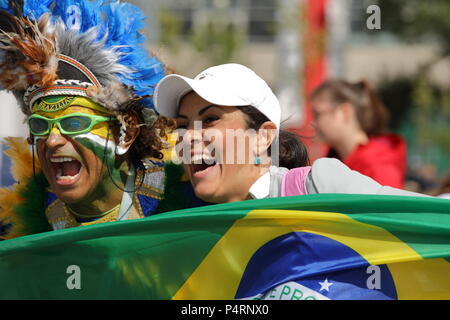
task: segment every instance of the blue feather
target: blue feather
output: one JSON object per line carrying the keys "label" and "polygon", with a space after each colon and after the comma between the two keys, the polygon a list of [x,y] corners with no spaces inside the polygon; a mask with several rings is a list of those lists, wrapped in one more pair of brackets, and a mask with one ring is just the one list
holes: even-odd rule
{"label": "blue feather", "polygon": [[[155,57],[150,55],[145,48],[146,38],[140,31],[145,28],[145,16],[141,9],[130,3],[122,3],[118,0],[24,0],[24,14],[34,19],[39,19],[45,12],[51,12],[53,21],[62,21],[68,29],[76,30],[81,34],[93,28],[97,29],[98,36],[97,41],[104,40],[105,49],[113,48],[120,54],[118,62],[132,71],[131,73],[116,75],[123,84],[134,88],[134,92],[139,96],[152,95],[156,85],[164,75],[164,65]],[[9,10],[9,5],[7,0],[0,0],[0,7]],[[153,103],[151,99],[145,99],[147,106],[154,109]]]}
{"label": "blue feather", "polygon": [[0,9],[3,9],[4,10],[9,8],[8,0],[0,0]]}
{"label": "blue feather", "polygon": [[137,7],[129,3],[111,3],[103,8],[104,14],[108,17],[107,21],[107,25],[109,33],[108,45],[136,44],[145,42],[145,38],[140,32],[145,26],[145,17],[142,11]]}
{"label": "blue feather", "polygon": [[38,19],[45,13],[50,12],[49,7],[53,1],[54,0],[26,0],[24,1],[24,5],[23,12],[24,10],[24,15],[31,18]]}
{"label": "blue feather", "polygon": [[94,27],[100,28],[104,22],[101,13],[101,7],[105,2],[101,0],[94,1],[76,0],[59,0],[55,2],[55,6],[52,12],[54,17],[59,17],[65,24],[68,29],[77,29],[81,34]]}
{"label": "blue feather", "polygon": [[[128,3],[111,2],[103,7],[103,11],[108,18],[107,23],[108,37],[106,41],[106,46],[123,46],[118,51],[125,54],[121,56],[119,63],[134,71],[131,73],[118,75],[120,81],[126,85],[133,87],[136,94],[140,96],[153,94],[156,84],[164,77],[165,73],[163,64],[156,58],[150,55],[144,47],[146,39],[141,30],[145,28],[145,16],[142,10],[132,4]],[[150,98],[143,100],[147,106],[154,109],[153,102]]]}
{"label": "blue feather", "polygon": [[11,9],[9,5],[9,1],[7,0],[0,0],[0,9],[8,12],[12,14],[13,14],[13,10]]}

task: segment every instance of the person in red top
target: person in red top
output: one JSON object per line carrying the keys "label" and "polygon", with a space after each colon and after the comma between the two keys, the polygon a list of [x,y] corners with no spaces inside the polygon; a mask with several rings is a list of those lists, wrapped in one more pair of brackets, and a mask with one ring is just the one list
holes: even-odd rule
{"label": "person in red top", "polygon": [[339,159],[350,168],[372,178],[381,184],[397,188],[403,188],[406,168],[406,145],[402,137],[395,134],[389,134],[386,130],[389,116],[387,110],[369,84],[365,81],[353,83],[342,80],[331,80],[325,82],[313,91],[310,98],[314,119],[314,125],[319,135],[330,147],[329,157],[334,157]]}

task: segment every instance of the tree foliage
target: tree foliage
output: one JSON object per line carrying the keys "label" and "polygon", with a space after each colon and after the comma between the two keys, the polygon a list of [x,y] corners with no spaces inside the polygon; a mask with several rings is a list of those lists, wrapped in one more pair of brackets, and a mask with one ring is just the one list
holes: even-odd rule
{"label": "tree foliage", "polygon": [[[449,170],[448,163],[450,159],[450,89],[447,84],[438,86],[430,81],[430,73],[439,61],[450,58],[450,0],[380,0],[378,4],[382,13],[382,25],[383,31],[388,31],[408,43],[429,43],[438,46],[438,54],[433,58],[419,66],[417,73],[413,76],[396,79],[386,79],[379,88],[380,92],[385,103],[392,113],[391,124],[393,129],[398,129],[403,132],[415,132],[410,136],[409,145],[412,156],[422,159],[422,163],[434,163],[442,173]],[[448,75],[450,79],[450,70],[447,70]]]}
{"label": "tree foliage", "polygon": [[430,41],[438,43],[441,50],[442,56],[450,55],[450,1],[446,0],[380,0],[379,4],[382,14],[383,30],[391,32],[401,37],[408,42],[413,42]]}

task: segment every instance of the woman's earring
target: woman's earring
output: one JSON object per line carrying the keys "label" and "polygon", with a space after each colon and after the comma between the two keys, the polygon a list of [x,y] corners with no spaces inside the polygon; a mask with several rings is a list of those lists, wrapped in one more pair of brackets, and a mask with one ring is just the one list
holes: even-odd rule
{"label": "woman's earring", "polygon": [[261,163],[261,159],[259,156],[255,158],[255,163],[256,165],[260,165]]}

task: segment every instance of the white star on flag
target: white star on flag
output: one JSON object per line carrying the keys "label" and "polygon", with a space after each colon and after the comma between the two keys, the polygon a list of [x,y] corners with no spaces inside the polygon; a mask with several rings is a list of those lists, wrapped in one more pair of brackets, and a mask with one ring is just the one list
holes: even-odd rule
{"label": "white star on flag", "polygon": [[330,282],[328,282],[328,281],[327,277],[324,282],[319,282],[320,286],[321,284],[320,292],[324,290],[327,290],[325,291],[329,292],[329,287],[334,284]]}

